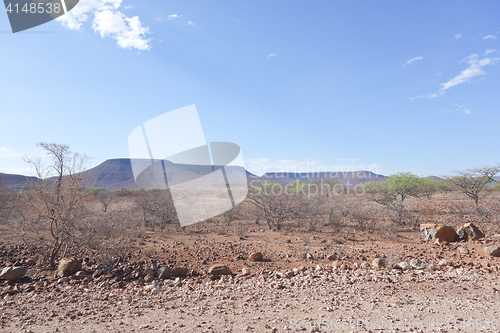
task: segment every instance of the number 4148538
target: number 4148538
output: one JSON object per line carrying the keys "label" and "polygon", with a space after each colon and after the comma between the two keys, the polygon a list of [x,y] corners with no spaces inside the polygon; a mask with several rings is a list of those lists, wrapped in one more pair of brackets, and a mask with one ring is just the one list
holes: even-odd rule
{"label": "number 4148538", "polygon": [[51,13],[56,13],[56,14],[60,13],[62,9],[60,3],[54,3],[56,4],[48,3],[32,3],[28,6],[27,2],[20,10],[18,3],[12,5],[10,2],[6,9],[9,14],[13,12],[15,13],[19,13],[21,12],[34,14],[37,13],[41,14],[44,13],[50,14]]}

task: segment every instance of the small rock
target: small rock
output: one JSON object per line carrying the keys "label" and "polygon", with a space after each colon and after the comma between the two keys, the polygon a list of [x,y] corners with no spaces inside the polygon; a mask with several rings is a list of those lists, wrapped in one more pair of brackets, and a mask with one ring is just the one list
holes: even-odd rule
{"label": "small rock", "polygon": [[158,278],[163,279],[167,279],[171,277],[172,275],[172,273],[169,267],[160,267],[157,271],[156,273],[158,277]]}
{"label": "small rock", "polygon": [[331,261],[333,261],[337,259],[337,256],[334,254],[329,254],[326,258]]}
{"label": "small rock", "polygon": [[461,254],[468,254],[470,253],[468,249],[463,247],[459,247],[458,250]]}
{"label": "small rock", "polygon": [[410,269],[410,265],[406,262],[402,262],[397,265],[403,270],[407,270]]}
{"label": "small rock", "polygon": [[62,277],[64,278],[60,278],[57,282],[59,284],[61,284],[69,282],[69,278],[67,277]]}
{"label": "small rock", "polygon": [[342,264],[341,261],[337,261],[339,260],[335,261],[332,263],[332,267],[336,268],[340,268]]}
{"label": "small rock", "polygon": [[368,269],[370,266],[371,265],[367,262],[363,262],[360,266],[360,268],[364,269]]}
{"label": "small rock", "polygon": [[307,253],[306,255],[306,259],[310,260],[314,260],[314,257],[311,253]]}
{"label": "small rock", "polygon": [[262,261],[263,259],[263,254],[260,252],[254,252],[256,253],[252,253],[249,257],[248,260],[252,262]]}
{"label": "small rock", "polygon": [[60,260],[58,268],[58,271],[64,271],[68,273],[70,275],[72,275],[82,270],[82,264],[75,258],[64,258]]}
{"label": "small rock", "polygon": [[414,259],[410,260],[410,266],[415,269],[420,270],[425,269],[426,265],[419,259]]}
{"label": "small rock", "polygon": [[249,275],[250,273],[250,269],[246,267],[243,267],[242,270],[242,274],[245,275]]}
{"label": "small rock", "polygon": [[219,264],[214,264],[216,265],[212,265],[209,269],[209,274],[213,275],[211,276],[216,276],[232,274],[229,268],[227,266]]}
{"label": "small rock", "polygon": [[13,281],[19,280],[26,275],[27,271],[27,269],[23,266],[16,266],[12,267],[6,267],[1,271],[0,276],[1,277],[6,280]]}
{"label": "small rock", "polygon": [[442,259],[444,260],[440,260],[438,263],[438,266],[452,266],[452,261],[446,259]]}
{"label": "small rock", "polygon": [[174,267],[171,272],[172,277],[185,277],[188,273],[188,269],[184,267]]}
{"label": "small rock", "polygon": [[372,262],[372,267],[376,269],[383,269],[385,266],[385,262],[383,258],[375,258]]}
{"label": "small rock", "polygon": [[484,251],[487,255],[495,257],[500,257],[500,247],[496,246],[487,246],[489,247],[484,247]]}

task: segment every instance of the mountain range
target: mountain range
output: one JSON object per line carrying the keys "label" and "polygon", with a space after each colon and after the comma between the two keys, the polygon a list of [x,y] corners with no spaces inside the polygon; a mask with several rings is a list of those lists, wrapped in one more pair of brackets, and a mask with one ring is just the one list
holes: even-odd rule
{"label": "mountain range", "polygon": [[[257,176],[247,171],[246,170],[248,184],[252,185],[252,182],[266,180],[287,183],[297,180],[299,180],[305,183],[312,181],[320,181],[328,178],[339,181],[343,185],[348,185],[353,186],[370,181],[379,181],[388,177],[368,171],[359,171],[307,172],[298,173],[280,172],[269,172],[261,176]],[[118,159],[109,159],[97,166],[84,172],[84,176],[90,175],[91,181],[88,186],[99,187],[106,190],[133,189],[139,189],[134,179],[131,160],[126,158],[120,158]],[[176,179],[179,183],[185,180],[195,179],[206,174],[207,172],[206,166],[176,164],[169,162],[164,162],[164,167],[168,170],[169,174],[174,175]],[[26,181],[30,178],[33,180],[37,178],[20,175],[8,174],[0,173],[0,185],[10,191],[18,191],[27,188]],[[230,167],[226,167],[226,172],[231,173]],[[495,178],[500,181],[500,176]],[[436,179],[439,177],[432,177]]]}

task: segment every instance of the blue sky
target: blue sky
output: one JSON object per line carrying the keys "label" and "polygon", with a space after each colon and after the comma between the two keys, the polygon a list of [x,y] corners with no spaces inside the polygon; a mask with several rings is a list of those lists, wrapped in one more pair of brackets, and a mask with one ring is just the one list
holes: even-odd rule
{"label": "blue sky", "polygon": [[442,1],[438,2],[362,1],[228,1],[80,0],[78,6],[62,18],[24,32],[12,34],[6,13],[0,13],[0,172],[28,174],[22,155],[37,156],[36,142],[67,143],[73,150],[90,154],[93,167],[110,158],[128,157],[128,135],[140,124],[165,112],[192,104],[196,105],[207,141],[226,141],[240,144],[247,169],[258,174],[268,171],[299,171],[368,169],[386,175],[399,171],[411,171],[421,175],[442,175],[470,167],[497,164],[500,160],[497,150],[500,134],[500,18],[500,2]]}

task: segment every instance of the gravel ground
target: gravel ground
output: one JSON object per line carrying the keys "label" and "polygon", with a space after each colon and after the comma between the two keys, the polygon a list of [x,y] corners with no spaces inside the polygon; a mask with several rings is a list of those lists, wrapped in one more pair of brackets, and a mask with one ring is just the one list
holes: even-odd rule
{"label": "gravel ground", "polygon": [[134,281],[122,286],[111,279],[74,279],[33,281],[23,286],[11,285],[2,287],[0,302],[0,332],[242,332],[345,331],[390,332],[413,331],[419,332],[500,331],[498,271],[486,272],[474,269],[446,267],[442,270],[434,268],[401,270],[395,269],[352,268],[343,270],[325,264],[323,267],[309,267],[294,273],[290,270],[275,271],[265,269],[257,273],[216,278],[207,275],[183,279],[155,280],[148,284]]}

